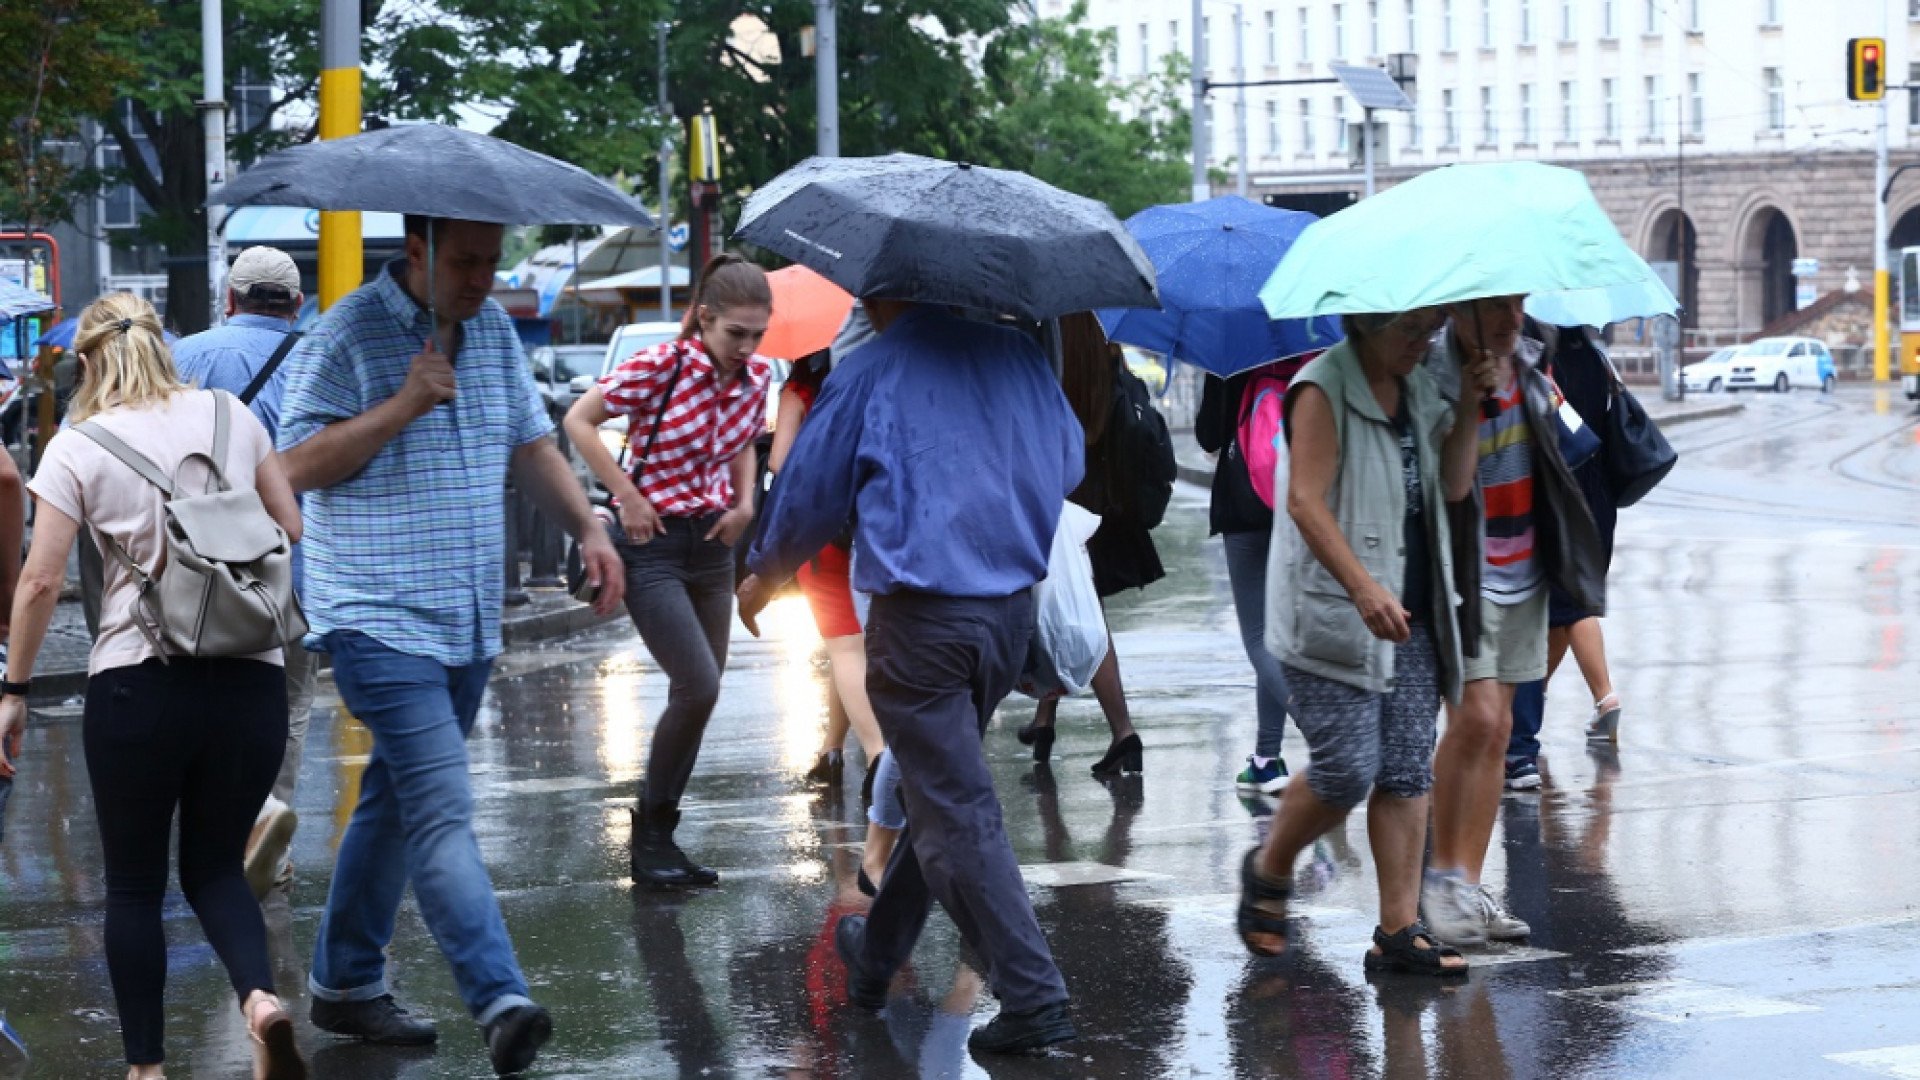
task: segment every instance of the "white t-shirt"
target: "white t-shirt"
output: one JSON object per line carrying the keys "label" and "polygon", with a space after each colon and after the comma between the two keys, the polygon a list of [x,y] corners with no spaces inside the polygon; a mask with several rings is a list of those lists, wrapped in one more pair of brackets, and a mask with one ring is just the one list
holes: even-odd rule
{"label": "white t-shirt", "polygon": [[[164,554],[164,493],[83,433],[63,428],[49,442],[28,490],[45,504],[86,525],[101,553],[104,570],[99,632],[90,655],[89,674],[137,664],[159,655],[133,618],[138,583],[114,554],[108,536],[115,537],[148,575],[159,575]],[[215,395],[227,392],[189,390],[148,408],[113,408],[89,418],[147,458],[190,493],[210,480],[203,462],[179,469],[190,453],[212,454]],[[223,470],[231,488],[254,489],[256,469],[272,451],[272,443],[260,421],[235,399],[228,401],[229,445]],[[248,658],[277,664],[284,662],[278,648]]]}

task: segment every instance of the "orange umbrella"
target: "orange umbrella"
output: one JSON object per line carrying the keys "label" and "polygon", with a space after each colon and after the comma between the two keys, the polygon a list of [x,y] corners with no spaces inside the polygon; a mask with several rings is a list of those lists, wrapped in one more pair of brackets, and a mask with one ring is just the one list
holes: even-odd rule
{"label": "orange umbrella", "polygon": [[758,351],[761,355],[788,360],[797,360],[830,346],[850,312],[854,299],[852,295],[810,268],[797,264],[769,273],[768,278],[773,298],[773,311],[768,330]]}

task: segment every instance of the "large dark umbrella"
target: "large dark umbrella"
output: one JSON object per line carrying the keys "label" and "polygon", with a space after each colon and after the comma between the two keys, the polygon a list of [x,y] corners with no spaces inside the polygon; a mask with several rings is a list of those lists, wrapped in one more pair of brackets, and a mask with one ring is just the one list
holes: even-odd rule
{"label": "large dark umbrella", "polygon": [[379,211],[513,225],[549,224],[655,226],[654,218],[632,198],[581,168],[492,137],[438,124],[408,124],[295,147],[265,157],[208,200],[233,206],[276,205],[329,210]]}
{"label": "large dark umbrella", "polygon": [[1093,308],[1158,307],[1154,266],[1112,213],[1100,202],[1059,190],[1026,174],[903,154],[866,158],[809,158],[762,187],[749,199],[735,236],[812,268],[855,295],[947,304],[1039,320]]}

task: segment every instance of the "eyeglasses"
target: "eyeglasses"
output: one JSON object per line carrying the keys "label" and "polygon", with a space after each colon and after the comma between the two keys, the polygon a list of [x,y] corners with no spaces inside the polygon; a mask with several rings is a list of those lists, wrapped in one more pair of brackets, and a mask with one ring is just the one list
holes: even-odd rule
{"label": "eyeglasses", "polygon": [[1403,313],[1384,328],[1408,340],[1423,340],[1432,336],[1445,322],[1445,315],[1436,309],[1429,308]]}

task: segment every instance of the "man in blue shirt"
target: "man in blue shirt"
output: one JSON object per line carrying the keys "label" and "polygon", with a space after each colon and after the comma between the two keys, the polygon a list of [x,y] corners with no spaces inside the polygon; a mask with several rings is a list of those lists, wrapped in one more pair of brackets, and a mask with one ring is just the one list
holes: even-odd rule
{"label": "man in blue shirt", "polygon": [[880,335],[848,356],[827,380],[787,460],[747,564],[753,573],[740,586],[741,613],[750,628],[777,587],[853,520],[856,589],[874,595],[867,631],[869,695],[899,769],[909,819],[869,915],[842,918],[835,941],[849,969],[850,998],[866,1009],[881,1009],[891,977],[908,960],[936,898],[981,958],[1003,1010],[969,1039],[974,1050],[1023,1052],[1074,1038],[1064,986],[1026,894],[979,739],[1022,668],[1034,622],[1030,588],[1047,573],[1049,551],[1065,497],[1082,478],[1084,435],[1040,349],[1018,330],[973,322],[921,305],[869,298],[863,303]]}
{"label": "man in blue shirt", "polygon": [[[282,349],[293,343],[293,323],[303,301],[299,271],[291,257],[277,248],[258,246],[241,251],[227,274],[226,324],[181,339],[173,347],[174,362],[183,380],[205,389],[223,389],[239,397],[278,354],[282,359],[248,405],[271,437],[276,435],[286,370]],[[245,871],[257,898],[262,898],[277,883],[290,883],[292,871],[287,853],[297,821],[291,806],[314,696],[317,662],[314,655],[296,643],[283,649],[289,711],[288,738],[280,772],[258,817],[246,849]],[[296,590],[301,583],[303,546],[293,549]]]}
{"label": "man in blue shirt", "polygon": [[475,837],[466,745],[501,644],[505,483],[510,471],[518,488],[577,539],[602,615],[619,609],[626,579],[618,556],[559,450],[511,321],[490,295],[504,233],[500,225],[408,217],[405,255],[333,307],[293,353],[278,441],[290,480],[305,496],[309,640],[330,654],[342,702],[373,734],[373,747],[339,852],[310,977],[311,1019],[322,1030],[389,1044],[431,1044],[438,1031],[394,1001],[386,976],[386,954],[408,884],[502,1076],[526,1070],[551,1034],[550,1014],[531,1000]]}

